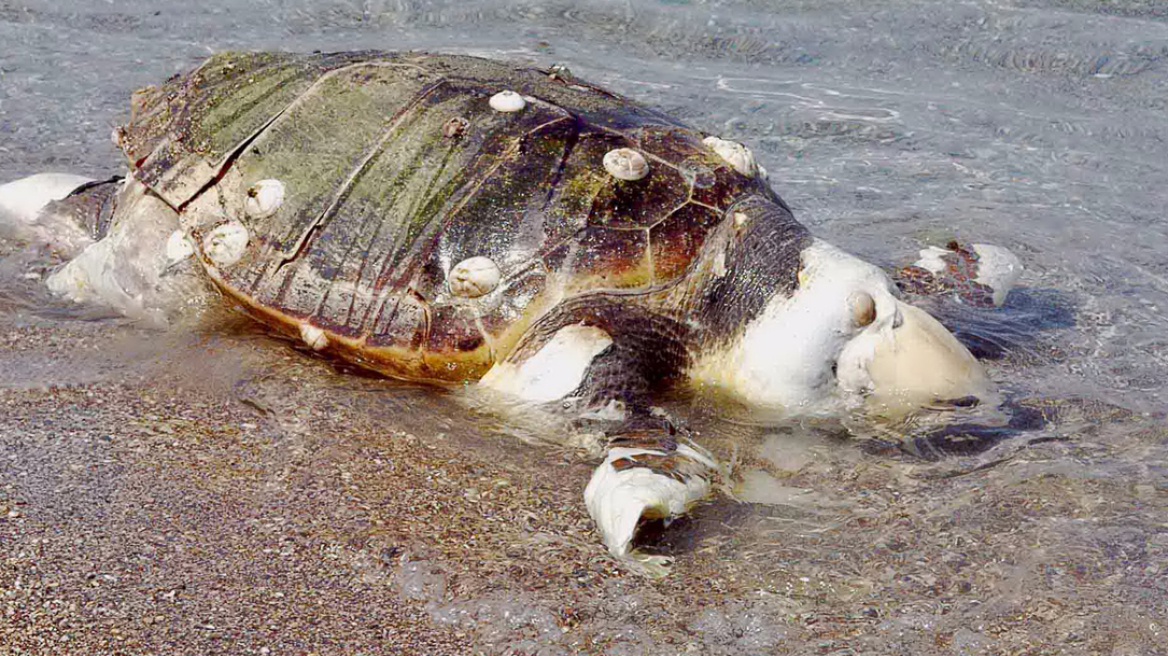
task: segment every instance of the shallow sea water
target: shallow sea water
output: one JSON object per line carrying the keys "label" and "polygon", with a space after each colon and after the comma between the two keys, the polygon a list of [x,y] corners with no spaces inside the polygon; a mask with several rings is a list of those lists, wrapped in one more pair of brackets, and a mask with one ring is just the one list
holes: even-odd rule
{"label": "shallow sea water", "polygon": [[[573,73],[752,147],[775,188],[818,236],[885,266],[906,263],[924,246],[954,239],[1006,245],[1027,268],[1004,309],[985,313],[942,302],[928,308],[989,357],[985,365],[1014,407],[1040,419],[966,451],[959,442],[897,444],[892,431],[848,420],[752,425],[680,403],[702,441],[736,467],[732,491],[647,540],[649,547],[676,557],[673,574],[658,582],[629,575],[603,553],[580,502],[591,464],[584,452],[524,444],[524,431],[429,390],[384,382],[312,358],[225,312],[164,333],[42,297],[35,275],[45,256],[0,238],[0,615],[0,653],[49,653],[984,654],[1168,654],[1168,226],[1168,9],[1153,0],[785,2],[738,1],[506,2],[161,0],[149,2],[0,1],[0,182],[47,169],[105,176],[122,172],[108,133],[128,117],[128,95],[226,49],[431,49],[568,65]],[[1000,421],[987,411],[961,420]]]}

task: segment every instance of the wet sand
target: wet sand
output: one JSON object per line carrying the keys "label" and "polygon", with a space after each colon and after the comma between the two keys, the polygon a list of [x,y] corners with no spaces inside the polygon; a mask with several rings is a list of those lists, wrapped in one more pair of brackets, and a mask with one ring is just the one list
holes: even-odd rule
{"label": "wet sand", "polygon": [[[1127,480],[1092,476],[1090,462],[1113,457],[1116,447],[1085,432],[1012,451],[1000,461],[923,463],[892,452],[870,453],[849,442],[810,441],[770,465],[779,505],[714,502],[649,541],[678,559],[672,576],[655,582],[629,573],[603,551],[580,498],[593,464],[581,452],[526,445],[492,430],[468,431],[480,419],[456,416],[461,406],[435,392],[341,372],[223,312],[170,333],[142,329],[120,321],[59,321],[19,308],[0,319],[0,566],[0,654],[392,654],[1073,653],[1164,654],[1168,490],[1156,471],[1133,471]],[[1168,445],[1162,426],[1096,407],[1090,425],[1122,421],[1149,454]],[[747,452],[763,453],[776,443],[747,442]]]}

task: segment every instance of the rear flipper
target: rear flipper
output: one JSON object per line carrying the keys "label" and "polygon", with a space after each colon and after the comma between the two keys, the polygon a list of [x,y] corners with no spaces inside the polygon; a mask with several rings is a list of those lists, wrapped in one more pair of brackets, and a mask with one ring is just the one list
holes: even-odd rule
{"label": "rear flipper", "polygon": [[206,298],[208,289],[201,278],[199,266],[191,256],[193,251],[180,229],[177,212],[138,182],[117,178],[98,182],[63,174],[41,174],[0,186],[0,208],[20,238],[46,245],[67,262],[46,278],[50,291],[72,300],[108,306],[129,317],[165,326],[172,314]]}
{"label": "rear flipper", "polygon": [[646,402],[652,395],[668,388],[681,376],[689,357],[685,347],[686,329],[681,323],[623,303],[614,303],[599,295],[573,299],[548,314],[529,330],[507,360],[496,365],[480,382],[484,387],[551,408],[573,408],[583,420],[607,427],[606,455],[585,490],[585,502],[611,554],[634,563],[634,568],[651,575],[664,575],[671,559],[639,553],[631,545],[641,520],[670,519],[682,514],[710,493],[718,466],[711,456],[677,438],[670,423],[654,415]]}
{"label": "rear flipper", "polygon": [[86,190],[103,184],[81,176],[59,173],[41,173],[0,185],[0,228],[15,238],[46,246],[64,258],[71,258],[95,240],[83,224],[77,222],[73,213],[68,208],[77,205],[75,198]]}

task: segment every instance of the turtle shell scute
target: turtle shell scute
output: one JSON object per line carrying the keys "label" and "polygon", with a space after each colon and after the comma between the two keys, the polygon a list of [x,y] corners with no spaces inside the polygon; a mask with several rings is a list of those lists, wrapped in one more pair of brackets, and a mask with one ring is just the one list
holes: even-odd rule
{"label": "turtle shell scute", "polygon": [[589,225],[619,229],[642,229],[651,227],[689,200],[690,184],[676,168],[659,164],[651,167],[647,177],[640,180],[624,181],[613,177],[600,191],[595,198],[589,220]]}
{"label": "turtle shell scute", "polygon": [[705,206],[690,203],[673,212],[649,231],[653,266],[653,277],[655,284],[676,279],[684,275],[696,258],[707,237],[723,220],[722,213]]}

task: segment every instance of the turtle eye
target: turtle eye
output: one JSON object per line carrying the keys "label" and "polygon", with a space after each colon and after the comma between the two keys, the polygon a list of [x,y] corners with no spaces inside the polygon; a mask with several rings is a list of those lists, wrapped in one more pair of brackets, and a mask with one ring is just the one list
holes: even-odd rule
{"label": "turtle eye", "polygon": [[870,325],[876,319],[876,307],[875,302],[872,296],[866,292],[860,291],[851,293],[847,300],[848,308],[852,322],[855,327],[860,328]]}

